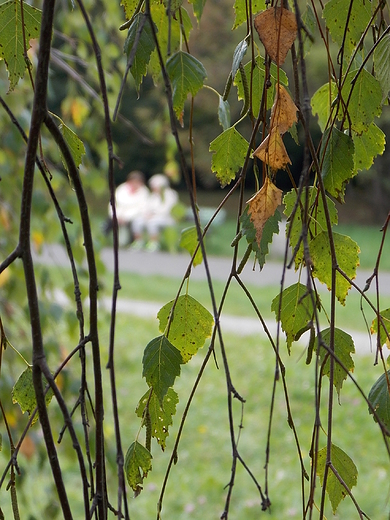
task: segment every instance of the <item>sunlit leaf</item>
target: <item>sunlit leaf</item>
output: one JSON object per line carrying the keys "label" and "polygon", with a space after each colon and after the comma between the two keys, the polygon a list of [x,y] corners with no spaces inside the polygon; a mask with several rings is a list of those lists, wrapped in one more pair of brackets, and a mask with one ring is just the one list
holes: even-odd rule
{"label": "sunlit leaf", "polygon": [[230,115],[230,106],[228,100],[224,101],[222,97],[223,96],[219,96],[218,115],[219,122],[224,130],[226,130],[231,126]]}
{"label": "sunlit leaf", "polygon": [[[390,340],[388,335],[390,335],[390,308],[389,308],[379,312],[383,322],[379,322],[380,337],[379,340],[380,346],[387,345],[390,349]],[[378,318],[376,317],[372,322],[370,330],[371,334],[378,334]]]}
{"label": "sunlit leaf", "polygon": [[323,135],[320,155],[323,159],[322,166],[322,175],[325,188],[330,194],[343,203],[346,183],[356,174],[354,167],[354,144],[352,138],[334,127],[331,129],[327,129]]}
{"label": "sunlit leaf", "polygon": [[351,125],[352,130],[359,134],[367,130],[370,124],[373,123],[376,117],[380,116],[382,108],[382,92],[381,85],[377,79],[372,76],[364,67],[356,78],[357,71],[351,71],[346,78],[342,90],[342,95],[345,102],[349,99],[348,108],[347,106],[348,115],[346,119],[346,125]]}
{"label": "sunlit leaf", "polygon": [[285,8],[277,7],[272,7],[261,13],[255,17],[254,24],[260,39],[270,57],[279,66],[283,64],[288,53],[297,35],[297,24],[295,14]]}
{"label": "sunlit leaf", "polygon": [[179,297],[174,308],[173,317],[167,330],[168,323],[174,302],[173,300],[160,309],[157,316],[159,320],[159,330],[165,333],[171,342],[180,352],[182,357],[183,363],[187,363],[197,352],[204,344],[207,338],[211,336],[214,319],[208,310],[190,295],[186,294]]}
{"label": "sunlit leaf", "polygon": [[[293,189],[284,196],[283,201],[285,206],[284,213],[287,217],[286,237],[289,232],[290,245],[294,250],[302,234],[302,216],[303,208],[306,207],[306,191],[304,191],[301,197],[301,201],[295,213],[294,218],[291,223],[291,216],[297,201],[297,192]],[[322,231],[326,231],[327,227],[326,212],[324,206],[323,200],[318,191],[315,187],[310,187],[307,191],[308,200],[307,201],[307,214],[308,236],[309,241]],[[327,196],[326,199],[327,209],[331,224],[337,224],[338,220],[337,210],[334,202]],[[302,242],[295,256],[295,263],[297,269],[304,259],[303,248]]]}
{"label": "sunlit leaf", "polygon": [[291,162],[285,147],[281,136],[277,129],[272,129],[270,135],[269,133],[259,146],[252,154],[265,163],[274,171],[281,169],[285,169]]}
{"label": "sunlit leaf", "polygon": [[[62,122],[59,127],[62,134],[68,146],[71,153],[76,166],[78,168],[81,164],[83,155],[85,155],[85,148],[83,143],[76,133],[74,132],[67,126]],[[68,169],[66,161],[62,158],[63,164],[67,171]]]}
{"label": "sunlit leaf", "polygon": [[138,4],[138,0],[121,0],[121,1],[120,5],[124,7],[126,17],[129,21],[131,19],[135,11]]}
{"label": "sunlit leaf", "polygon": [[155,47],[155,43],[153,37],[152,30],[149,22],[144,23],[141,34],[139,34],[141,23],[144,22],[144,13],[138,13],[135,17],[133,22],[129,29],[124,46],[124,50],[129,58],[138,37],[138,41],[132,65],[130,71],[135,81],[136,88],[138,93],[143,78],[146,74],[151,55]]}
{"label": "sunlit leaf", "polygon": [[369,169],[372,165],[376,156],[384,153],[386,141],[386,137],[383,131],[379,127],[372,123],[367,130],[359,135],[355,134],[353,136],[354,147],[355,151],[354,160],[354,166],[356,170],[360,170]]}
{"label": "sunlit leaf", "polygon": [[389,92],[390,88],[390,35],[387,33],[379,43],[376,48],[374,52],[374,61],[375,75],[381,86],[382,90],[382,102],[386,98]]}
{"label": "sunlit leaf", "polygon": [[332,106],[333,101],[336,99],[337,93],[337,88],[336,84],[332,81],[325,84],[316,91],[312,97],[311,101],[312,111],[314,115],[317,114],[318,116],[318,123],[323,133],[324,132],[329,123],[329,119],[331,114]]}
{"label": "sunlit leaf", "polygon": [[246,206],[245,210],[240,219],[242,226],[242,232],[245,236],[248,243],[252,245],[252,247],[260,266],[260,270],[262,269],[265,263],[265,258],[269,251],[269,247],[272,242],[273,235],[279,233],[279,223],[281,220],[281,216],[278,210],[265,222],[260,242],[260,247],[257,243],[256,236],[256,230],[252,221],[248,213],[248,206]]}
{"label": "sunlit leaf", "polygon": [[[198,235],[196,226],[192,226],[182,230],[181,235],[179,246],[188,251],[192,257],[199,242],[198,239]],[[195,267],[202,263],[203,259],[201,248],[199,247],[193,261],[193,266]]]}
{"label": "sunlit leaf", "polygon": [[[247,16],[246,1],[244,0],[236,0],[233,7],[235,11],[235,19],[233,29],[235,29],[240,25],[246,21]],[[265,0],[252,0],[252,11],[254,14],[265,10],[267,6]]]}
{"label": "sunlit leaf", "polygon": [[176,115],[180,121],[181,120],[184,104],[188,94],[195,96],[198,91],[203,87],[203,83],[207,75],[206,71],[201,62],[191,55],[183,51],[179,51],[169,58],[166,64],[167,71],[171,81],[173,90],[173,104]]}
{"label": "sunlit leaf", "polygon": [[151,422],[151,434],[157,441],[163,451],[166,446],[166,439],[169,434],[168,428],[172,425],[172,417],[176,412],[176,406],[179,401],[178,395],[173,388],[169,388],[163,400],[162,404],[156,395],[152,390],[148,390],[140,400],[136,409],[136,413],[138,417],[142,418],[146,406],[148,403],[148,409]]}
{"label": "sunlit leaf", "polygon": [[262,235],[264,227],[268,219],[273,216],[278,206],[281,204],[283,192],[272,183],[268,176],[266,176],[264,183],[260,190],[248,201],[248,214],[256,230],[256,241],[260,249]]}
{"label": "sunlit leaf", "polygon": [[[321,282],[325,283],[330,291],[332,284],[332,259],[328,233],[325,230],[316,236],[309,244],[311,258],[313,265],[313,275],[318,278]],[[359,264],[359,245],[348,236],[337,233],[333,233],[333,238],[338,267],[352,280],[356,277],[356,269]],[[336,272],[336,297],[344,306],[346,297],[351,285],[339,272]]]}
{"label": "sunlit leaf", "polygon": [[[163,4],[167,10],[167,15],[169,11],[172,15],[176,15],[176,11],[182,6],[183,2],[183,0],[163,0]],[[199,12],[199,9],[203,9],[203,4],[204,6],[203,0],[195,0],[194,5],[194,13],[196,8],[197,12]],[[200,19],[201,11],[200,13],[199,17]]]}
{"label": "sunlit leaf", "polygon": [[[364,0],[354,0],[351,4],[350,0],[331,0],[324,5],[323,16],[325,18],[327,27],[328,27],[333,40],[340,46],[344,45],[344,55],[349,57],[369,22],[371,17],[371,3]],[[348,19],[348,30],[345,29]]]}
{"label": "sunlit leaf", "polygon": [[169,341],[164,334],[151,340],[145,349],[143,357],[143,376],[150,387],[151,387],[161,403],[169,388],[173,385],[176,377],[180,375],[181,370],[180,366],[183,362],[182,356],[179,350]]}
{"label": "sunlit leaf", "polygon": [[[351,354],[355,353],[355,348],[353,338],[348,333],[338,328],[334,328],[334,353],[348,371],[352,372],[354,369],[354,362]],[[339,395],[344,381],[346,380],[348,376],[345,370],[334,360],[334,366],[333,381]],[[321,345],[319,352],[319,357],[322,364],[327,356],[327,358],[321,374],[329,376],[330,372],[330,356],[327,349]],[[320,332],[322,340],[329,348],[330,344],[330,327]]]}
{"label": "sunlit leaf", "polygon": [[[331,448],[331,462],[337,472],[350,490],[357,484],[358,471],[352,459],[340,448],[332,443]],[[335,513],[340,502],[349,494],[330,467],[328,474],[326,484],[326,490],[332,506],[333,513]],[[327,459],[327,449],[326,447],[317,452],[317,473],[319,476],[322,487],[324,482],[324,476]]]}
{"label": "sunlit leaf", "polygon": [[[378,418],[381,420],[389,432],[390,430],[390,372],[386,372],[381,375],[374,384],[371,389],[368,396],[368,400],[372,407],[375,411],[377,416],[378,417],[373,416],[376,423]],[[373,413],[371,408],[369,408],[369,413],[372,414]]]}
{"label": "sunlit leaf", "polygon": [[148,450],[137,441],[136,441],[131,444],[126,453],[124,465],[124,470],[128,484],[133,489],[136,497],[141,492],[144,479],[147,477],[148,473],[152,468],[152,456]]}
{"label": "sunlit leaf", "polygon": [[[21,2],[18,0],[10,0],[0,4],[0,57],[3,58],[7,69],[10,83],[9,90],[13,90],[21,77],[23,77],[26,67],[25,50],[30,48],[30,40],[39,37],[41,20],[41,11],[23,1],[23,19],[21,11]],[[25,37],[25,42],[23,42],[23,30]]]}
{"label": "sunlit leaf", "polygon": [[[30,417],[37,406],[35,392],[32,377],[32,367],[27,367],[17,380],[12,390],[12,400],[14,404],[18,403],[23,413],[27,412]],[[46,406],[48,406],[53,396],[51,388],[47,393],[45,398]],[[34,417],[32,424],[36,422],[38,418],[38,412]],[[43,381],[45,385],[45,380],[43,377]]]}
{"label": "sunlit leaf", "polygon": [[227,129],[210,143],[210,151],[214,153],[211,166],[213,173],[214,171],[223,188],[235,178],[236,174],[242,165],[247,153],[249,144],[243,136],[233,127]]}
{"label": "sunlit leaf", "polygon": [[270,121],[270,129],[277,131],[281,134],[283,134],[289,130],[297,121],[297,108],[290,95],[283,85],[277,85],[276,90],[276,94],[274,103],[272,107]]}
{"label": "sunlit leaf", "polygon": [[277,318],[279,313],[280,299],[281,298],[280,320],[283,331],[286,333],[287,345],[289,352],[293,341],[298,340],[300,336],[313,319],[314,315],[314,310],[312,298],[307,289],[304,285],[297,283],[283,290],[282,294],[279,293],[272,301],[271,308]]}

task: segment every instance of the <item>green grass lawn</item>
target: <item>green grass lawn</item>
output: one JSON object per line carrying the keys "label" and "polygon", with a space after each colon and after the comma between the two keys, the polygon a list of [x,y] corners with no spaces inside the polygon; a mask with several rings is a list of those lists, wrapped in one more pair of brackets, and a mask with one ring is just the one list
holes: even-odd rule
{"label": "green grass lawn", "polygon": [[[146,277],[133,275],[127,272],[121,272],[120,279],[122,288],[119,294],[119,298],[126,298],[152,301],[164,304],[175,298],[179,285],[179,279],[171,279],[156,275]],[[363,302],[364,315],[361,311],[361,298],[356,292],[350,292],[347,298],[345,307],[337,303],[337,325],[352,330],[363,331],[367,330],[365,318],[370,325],[375,316],[373,312],[366,302]],[[224,314],[249,317],[256,317],[253,307],[243,290],[234,280],[230,287],[223,310]],[[271,311],[271,302],[281,288],[276,285],[261,287],[248,285],[248,289],[252,295],[264,319],[275,319],[275,315]],[[199,301],[211,311],[212,309],[207,283],[203,281],[190,280],[188,287],[189,294]],[[217,303],[219,303],[226,285],[220,281],[214,281],[213,286],[215,292]],[[321,298],[326,311],[329,315],[330,308],[329,292],[322,288],[321,293]],[[112,286],[111,273],[106,273],[104,277],[104,286],[107,291]],[[381,299],[381,309],[390,308],[390,297],[384,295]],[[322,320],[325,329],[327,321],[326,313],[322,312]],[[372,301],[375,301],[374,295],[371,295]]]}
{"label": "green grass lawn", "polygon": [[[227,416],[226,383],[220,351],[217,346],[216,357],[219,369],[211,358],[197,391],[187,419],[178,452],[178,463],[171,472],[164,502],[162,519],[187,520],[218,519],[222,513],[231,469],[231,449]],[[234,425],[237,434],[240,429],[239,451],[264,490],[264,469],[266,442],[275,359],[269,344],[257,337],[243,338],[232,334],[224,334],[224,340],[233,383],[236,389],[246,401],[243,411],[242,429],[237,428],[241,421],[241,405],[234,399]],[[389,462],[379,430],[368,413],[366,405],[352,383],[344,383],[339,404],[335,397],[333,441],[354,460],[359,472],[358,482],[353,491],[362,508],[369,517],[376,520],[388,519]],[[285,398],[280,380],[276,386],[276,397],[271,439],[268,489],[272,505],[270,513],[262,513],[259,493],[243,467],[239,464],[232,500],[230,519],[239,520],[302,518],[300,473],[296,446],[287,421]],[[147,343],[159,334],[155,320],[118,315],[116,342],[116,374],[124,450],[136,439],[141,421],[133,413],[138,401],[146,390],[146,384],[142,378],[142,354]],[[183,369],[175,384],[180,400],[165,453],[152,441],[153,469],[139,498],[129,497],[131,520],[155,519],[157,501],[182,412],[206,352],[207,344]],[[299,437],[300,447],[306,470],[310,472],[309,448],[313,424],[314,366],[306,366],[301,347],[294,345],[290,357],[283,348],[281,355],[285,364],[290,404]],[[23,519],[56,518],[55,497],[46,463],[42,465],[40,448],[30,458],[20,457],[23,485],[19,494]],[[72,450],[59,447],[60,454],[65,460],[65,478],[72,488],[71,497],[76,518],[83,518],[80,506],[80,486]],[[107,400],[105,408],[106,450],[112,473],[108,476],[111,484],[115,479],[115,443],[110,401],[108,375],[106,371],[105,384]],[[354,375],[366,393],[380,374],[380,367],[373,367],[373,359],[357,358]],[[358,518],[350,499],[346,498],[340,505],[336,518],[345,519]],[[108,321],[101,319],[102,366],[107,360]],[[11,517],[3,488],[0,492],[0,502],[6,518]],[[324,377],[324,400],[320,417],[326,431],[326,377]],[[319,447],[326,446],[326,436],[323,432]],[[325,516],[333,517],[328,501]],[[39,441],[38,429],[35,425],[33,435]],[[115,506],[116,497],[114,493],[111,498]],[[77,397],[77,384],[73,390]]]}

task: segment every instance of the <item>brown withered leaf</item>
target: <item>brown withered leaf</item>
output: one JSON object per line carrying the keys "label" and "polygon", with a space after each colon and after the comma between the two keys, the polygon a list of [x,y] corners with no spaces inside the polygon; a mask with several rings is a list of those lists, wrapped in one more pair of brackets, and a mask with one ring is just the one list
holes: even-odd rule
{"label": "brown withered leaf", "polygon": [[286,169],[287,164],[292,164],[285,147],[281,135],[277,129],[272,129],[270,133],[253,153],[257,157],[263,162],[269,165],[272,170]]}
{"label": "brown withered leaf", "polygon": [[281,134],[283,134],[290,129],[297,120],[297,108],[291,97],[285,88],[285,87],[279,84],[276,91],[275,100],[271,110],[270,127],[276,130]]}
{"label": "brown withered leaf", "polygon": [[282,65],[286,58],[288,52],[297,35],[297,24],[295,14],[284,8],[277,7],[268,9],[255,17],[254,22],[255,27],[258,33],[259,37],[271,59],[278,65]]}
{"label": "brown withered leaf", "polygon": [[272,183],[268,176],[266,176],[265,181],[262,187],[248,202],[249,207],[248,212],[250,219],[253,223],[256,231],[256,241],[259,247],[264,227],[267,220],[274,214],[277,207],[281,204],[283,192]]}

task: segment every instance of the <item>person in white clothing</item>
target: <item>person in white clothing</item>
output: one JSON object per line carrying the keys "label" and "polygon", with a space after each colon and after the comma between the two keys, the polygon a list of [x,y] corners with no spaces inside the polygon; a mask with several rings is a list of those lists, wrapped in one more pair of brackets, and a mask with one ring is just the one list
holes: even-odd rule
{"label": "person in white clothing", "polygon": [[[136,170],[129,173],[125,182],[118,186],[115,192],[116,211],[119,226],[120,240],[121,245],[125,245],[131,242],[132,236],[134,233],[133,224],[135,219],[142,218],[146,214],[150,193],[145,183],[145,179],[144,174],[140,171]],[[112,217],[112,211],[110,206],[109,210]]]}
{"label": "person in white clothing", "polygon": [[133,221],[133,229],[135,240],[133,247],[140,249],[144,247],[143,236],[145,232],[148,236],[148,240],[145,246],[145,250],[154,251],[160,249],[160,232],[166,227],[174,224],[174,219],[172,215],[172,209],[178,202],[178,195],[176,191],[170,188],[168,178],[162,174],[156,174],[151,177],[149,181],[150,193],[147,205],[146,211],[138,215]]}

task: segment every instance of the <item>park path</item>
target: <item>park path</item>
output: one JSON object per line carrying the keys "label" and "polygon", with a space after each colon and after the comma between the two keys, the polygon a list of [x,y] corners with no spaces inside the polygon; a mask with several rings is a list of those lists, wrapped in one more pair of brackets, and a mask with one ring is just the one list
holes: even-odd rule
{"label": "park path", "polygon": [[[183,276],[189,266],[189,254],[171,254],[163,252],[148,253],[140,251],[120,250],[119,255],[120,271],[133,273],[140,276],[155,275],[160,275],[168,278],[179,279]],[[248,262],[240,276],[244,283],[259,287],[281,285],[282,269],[281,263],[271,261],[266,263],[262,271],[252,269],[252,262]],[[223,314],[220,320],[223,330],[243,336],[247,335],[264,334],[261,324],[257,319]],[[117,300],[117,311],[141,317],[156,317],[158,311],[165,302],[155,302],[136,300],[121,297]],[[38,262],[51,265],[66,266],[69,262],[62,247],[57,244],[43,249],[40,255],[35,258]],[[211,277],[215,280],[226,281],[231,269],[231,259],[216,257],[209,257],[208,260]],[[348,324],[343,324],[343,329],[353,337],[357,354],[371,354],[375,347],[374,343],[370,344],[370,338],[368,333],[349,330]],[[113,271],[113,254],[111,249],[107,248],[101,252],[101,259],[108,270]],[[381,294],[390,295],[390,273],[380,273]],[[191,280],[207,280],[203,264],[192,269]],[[355,281],[359,287],[365,287],[367,278],[373,273],[359,269]],[[285,272],[284,286],[286,287],[298,281],[297,276],[293,268]],[[275,320],[267,320],[266,324],[271,334],[275,337],[277,326]],[[101,301],[103,306],[109,309],[111,303],[109,298],[105,298]],[[374,292],[374,285],[368,292]],[[307,339],[303,336],[302,341],[306,343]],[[357,291],[353,287],[350,291]]]}

